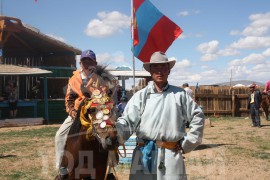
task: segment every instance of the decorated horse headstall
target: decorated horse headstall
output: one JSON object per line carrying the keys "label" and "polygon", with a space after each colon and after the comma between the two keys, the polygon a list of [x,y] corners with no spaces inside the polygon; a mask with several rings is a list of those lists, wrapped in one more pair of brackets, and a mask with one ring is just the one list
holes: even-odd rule
{"label": "decorated horse headstall", "polygon": [[91,98],[87,98],[84,100],[84,104],[81,109],[80,115],[80,119],[81,123],[87,130],[86,139],[90,140],[94,138],[101,139],[100,134],[105,133],[107,133],[110,128],[114,128],[114,124],[116,120],[116,116],[114,112],[113,113],[114,105],[110,97],[105,93],[98,89],[95,89],[92,94]]}
{"label": "decorated horse headstall", "polygon": [[84,103],[81,107],[81,110],[79,115],[82,127],[87,128],[86,139],[91,140],[95,138],[101,142],[101,138],[106,138],[106,136],[114,131],[116,131],[114,127],[115,121],[116,123],[117,117],[114,108],[113,96],[116,91],[116,86],[119,82],[105,69],[106,67],[101,66],[97,66],[95,71],[96,75],[94,79],[91,80],[92,84],[91,83],[90,97],[84,99]]}

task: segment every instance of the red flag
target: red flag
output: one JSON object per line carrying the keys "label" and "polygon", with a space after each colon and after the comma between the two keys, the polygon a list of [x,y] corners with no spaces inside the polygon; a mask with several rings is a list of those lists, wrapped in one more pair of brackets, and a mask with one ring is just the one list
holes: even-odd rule
{"label": "red flag", "polygon": [[133,36],[134,55],[139,59],[144,62],[149,62],[151,56],[153,52],[159,51],[166,52],[175,39],[184,31],[167,17],[160,12],[149,0],[133,0]]}

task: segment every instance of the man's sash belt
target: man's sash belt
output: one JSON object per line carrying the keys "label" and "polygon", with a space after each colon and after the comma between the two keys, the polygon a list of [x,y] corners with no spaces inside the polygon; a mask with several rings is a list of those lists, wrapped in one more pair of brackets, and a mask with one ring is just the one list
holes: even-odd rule
{"label": "man's sash belt", "polygon": [[[168,149],[173,150],[175,147],[179,142],[180,141],[175,142],[171,142],[161,141],[155,141],[157,146],[157,147],[161,148],[165,148]],[[138,143],[137,145],[142,147],[143,146],[146,144],[142,142]]]}

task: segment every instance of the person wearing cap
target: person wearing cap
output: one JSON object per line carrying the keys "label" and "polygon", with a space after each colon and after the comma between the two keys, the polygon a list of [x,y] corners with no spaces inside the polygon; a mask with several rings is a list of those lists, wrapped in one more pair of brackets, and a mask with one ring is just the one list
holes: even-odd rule
{"label": "person wearing cap", "polygon": [[248,108],[250,111],[251,118],[252,122],[252,127],[261,127],[260,114],[259,110],[260,108],[262,98],[261,95],[260,91],[256,90],[255,89],[255,84],[252,84],[248,86],[250,91],[248,95]]}
{"label": "person wearing cap", "polygon": [[[137,145],[133,152],[132,163],[130,173],[130,179],[187,179],[183,158],[182,154],[192,152],[202,141],[205,117],[202,110],[185,91],[182,87],[173,86],[168,83],[168,77],[172,69],[175,64],[175,60],[168,60],[167,56],[162,52],[156,52],[152,54],[149,62],[143,64],[146,71],[150,72],[153,81],[150,81],[146,87],[134,94],[127,104],[122,116],[119,117],[115,125],[117,130],[119,144],[124,143],[134,132],[137,137]],[[186,132],[185,124],[188,120],[190,123],[190,131]]]}
{"label": "person wearing cap", "polygon": [[91,50],[86,50],[81,53],[80,64],[82,68],[73,72],[73,76],[69,80],[65,100],[66,111],[68,114],[68,116],[60,127],[56,134],[55,139],[56,162],[56,169],[59,170],[59,174],[61,177],[66,175],[67,171],[67,167],[60,167],[60,163],[61,163],[68,134],[73,120],[75,120],[79,106],[84,98],[87,97],[89,98],[93,89],[92,86],[93,80],[96,76],[95,71],[97,64],[96,57],[95,53]]}
{"label": "person wearing cap", "polygon": [[191,97],[194,101],[194,95],[193,91],[189,88],[189,84],[188,83],[184,83],[182,86],[189,96],[191,96]]}

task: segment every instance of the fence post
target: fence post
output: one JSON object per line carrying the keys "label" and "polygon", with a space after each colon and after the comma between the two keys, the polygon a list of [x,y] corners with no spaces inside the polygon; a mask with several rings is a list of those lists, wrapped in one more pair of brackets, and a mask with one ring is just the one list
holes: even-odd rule
{"label": "fence post", "polygon": [[218,89],[219,91],[218,87],[215,87],[213,90],[213,94],[215,95],[213,99],[214,99],[214,116],[219,115],[219,113],[217,113],[219,110],[219,105],[218,92],[219,92]]}
{"label": "fence post", "polygon": [[232,117],[235,117],[235,108],[236,110],[235,103],[235,90],[232,90]]}

